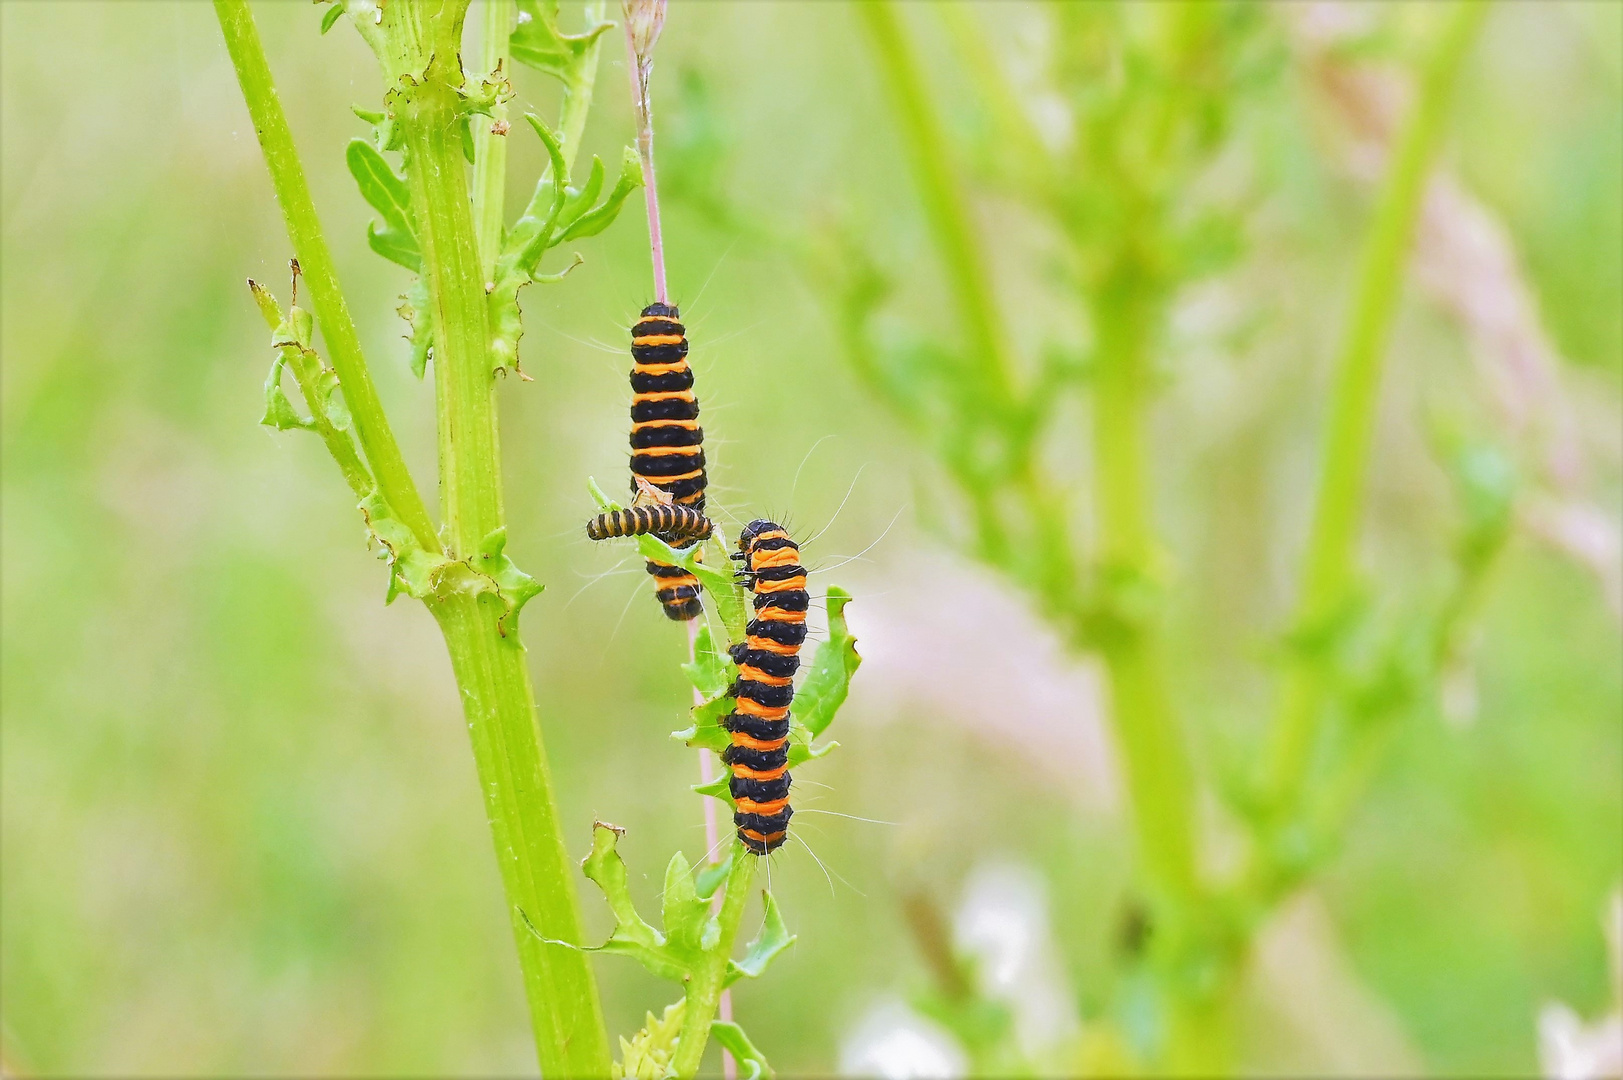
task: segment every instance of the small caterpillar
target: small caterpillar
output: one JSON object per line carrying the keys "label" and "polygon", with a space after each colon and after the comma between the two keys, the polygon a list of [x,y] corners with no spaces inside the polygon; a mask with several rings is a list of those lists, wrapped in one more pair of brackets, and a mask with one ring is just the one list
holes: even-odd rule
{"label": "small caterpillar", "polygon": [[[693,391],[693,373],[687,361],[688,346],[678,308],[658,302],[646,306],[632,330],[633,368],[630,375],[632,391],[630,446],[634,490],[640,480],[670,495],[675,504],[702,513],[705,503],[706,478],[702,428],[698,425],[699,405]],[[649,560],[646,570],[656,577],[656,593],[668,618],[679,621],[691,620],[702,613],[697,578],[674,565]],[[662,530],[655,533],[669,544],[685,538]]]}
{"label": "small caterpillar", "polygon": [[733,772],[729,787],[736,806],[734,821],[740,841],[754,854],[766,855],[784,844],[792,811],[789,805],[790,775],[787,768],[790,708],[794,692],[792,679],[799,666],[798,653],[806,637],[807,579],[797,546],[782,527],[772,521],[756,519],[742,529],[734,558],[743,564],[737,574],[753,591],[754,618],[746,625],[745,640],[729,649],[740,670],[730,692],[738,700],[734,710],[720,722],[732,738],[721,759]]}
{"label": "small caterpillar", "polygon": [[701,511],[688,506],[672,505],[634,506],[628,509],[605,512],[587,522],[586,531],[589,539],[599,541],[615,537],[631,537],[650,533],[694,541],[702,541],[709,538],[712,532],[712,524]]}

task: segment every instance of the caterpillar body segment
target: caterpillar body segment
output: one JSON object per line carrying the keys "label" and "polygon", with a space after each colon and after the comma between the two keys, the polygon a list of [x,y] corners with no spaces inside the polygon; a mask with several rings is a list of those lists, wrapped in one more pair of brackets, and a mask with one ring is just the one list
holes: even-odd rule
{"label": "caterpillar body segment", "polygon": [[618,537],[630,537],[652,533],[657,535],[697,541],[708,539],[712,532],[712,525],[702,512],[690,506],[676,505],[656,505],[652,506],[634,506],[628,509],[606,512],[588,521],[586,528],[587,536],[595,541]]}
{"label": "caterpillar body segment", "polygon": [[[698,400],[693,392],[693,373],[687,361],[688,345],[677,307],[657,302],[646,306],[632,330],[633,367],[630,376],[632,392],[630,445],[634,491],[641,482],[668,494],[675,507],[690,509],[702,520],[707,482]],[[646,570],[656,579],[656,593],[668,618],[679,621],[691,620],[702,613],[698,578],[671,564],[649,560]],[[656,528],[647,530],[673,546],[686,547],[704,538],[697,533]]]}
{"label": "caterpillar body segment", "polygon": [[792,809],[789,804],[790,775],[787,765],[793,683],[806,633],[805,618],[809,597],[797,546],[782,527],[771,521],[755,520],[743,528],[734,558],[742,564],[738,576],[752,591],[755,616],[746,626],[745,640],[732,646],[730,652],[740,671],[730,691],[736,700],[734,711],[720,721],[731,739],[721,758],[733,774],[728,785],[736,807],[734,821],[740,841],[755,855],[769,854],[785,842]]}

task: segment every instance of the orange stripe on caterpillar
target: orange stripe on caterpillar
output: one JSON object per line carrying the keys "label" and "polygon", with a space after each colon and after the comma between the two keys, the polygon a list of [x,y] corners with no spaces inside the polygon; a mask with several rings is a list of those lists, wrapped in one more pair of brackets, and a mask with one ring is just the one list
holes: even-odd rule
{"label": "orange stripe on caterpillar", "polygon": [[788,768],[786,764],[770,770],[754,770],[742,765],[735,764],[730,767],[734,776],[746,779],[761,781],[769,781],[778,779],[786,773]]}
{"label": "orange stripe on caterpillar", "polygon": [[[789,706],[775,707],[765,706],[750,698],[738,698],[735,713],[771,721],[781,720],[789,714]],[[774,740],[771,746],[761,743],[759,748],[773,748],[785,740]],[[736,740],[751,738],[743,735],[736,734],[732,737]],[[752,742],[747,745],[756,745]]]}
{"label": "orange stripe on caterpillar", "polygon": [[765,607],[756,611],[754,615],[756,620],[789,623],[804,623],[806,619],[806,611],[789,611],[781,608]]}
{"label": "orange stripe on caterpillar", "polygon": [[680,345],[684,340],[684,334],[656,334],[639,337],[633,337],[632,343],[633,347],[644,347],[668,345]]}
{"label": "orange stripe on caterpillar", "polygon": [[743,681],[752,681],[768,686],[783,686],[792,684],[792,678],[787,676],[781,677],[769,675],[757,668],[746,664],[739,667],[738,678]]}
{"label": "orange stripe on caterpillar", "polygon": [[675,400],[690,402],[695,400],[693,392],[689,390],[680,390],[676,391],[655,391],[644,393],[634,393],[632,399],[633,405],[641,403]]}
{"label": "orange stripe on caterpillar", "polygon": [[772,816],[782,811],[789,803],[788,797],[786,797],[768,802],[760,802],[740,797],[735,800],[736,807],[740,812],[759,814],[763,816]]}
{"label": "orange stripe on caterpillar", "polygon": [[806,588],[807,580],[806,575],[802,574],[776,581],[764,580],[757,580],[753,587],[753,592],[770,594],[782,592],[801,591]]}

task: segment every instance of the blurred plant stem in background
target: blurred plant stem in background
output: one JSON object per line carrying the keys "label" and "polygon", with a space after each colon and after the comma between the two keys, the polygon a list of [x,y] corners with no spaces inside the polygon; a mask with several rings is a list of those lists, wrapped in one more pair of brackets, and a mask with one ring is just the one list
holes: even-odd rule
{"label": "blurred plant stem in background", "polygon": [[[536,719],[533,693],[517,631],[518,608],[540,588],[506,560],[489,311],[480,244],[485,239],[486,263],[501,232],[503,192],[497,137],[484,139],[475,167],[480,232],[465,180],[463,137],[466,94],[459,53],[467,3],[356,5],[356,25],[379,58],[388,90],[389,118],[405,154],[415,244],[435,330],[433,344],[444,547],[436,536],[374,396],[246,0],[216,0],[216,10],[298,254],[311,277],[322,328],[339,364],[338,381],[381,486],[367,517],[379,541],[393,556],[392,583],[424,600],[443,631],[462,698],[520,960],[542,1072],[549,1076],[607,1075],[611,1059],[593,975],[582,951],[574,872],[563,841]],[[382,526],[394,514],[410,524],[409,538],[388,536]],[[502,56],[493,24],[487,26],[486,56]],[[581,111],[589,93],[571,97]]]}
{"label": "blurred plant stem in background", "polygon": [[[946,26],[998,128],[991,153],[1019,159],[1017,194],[1054,220],[1071,249],[1071,266],[1093,336],[1087,358],[1046,359],[1028,391],[1017,390],[983,251],[927,86],[890,0],[861,5],[949,288],[962,351],[952,353],[939,326],[908,375],[946,385],[908,387],[868,342],[865,323],[882,290],[859,275],[844,301],[846,339],[858,371],[933,444],[971,507],[976,555],[1019,580],[1076,647],[1099,652],[1108,670],[1112,721],[1127,787],[1150,929],[1147,959],[1162,1020],[1137,1046],[1146,1066],[1175,1073],[1208,1074],[1233,1068],[1230,1001],[1256,921],[1310,866],[1299,830],[1320,713],[1336,690],[1330,650],[1296,651],[1275,733],[1253,871],[1234,890],[1197,874],[1194,777],[1185,729],[1170,701],[1162,630],[1167,583],[1151,508],[1154,480],[1144,423],[1155,391],[1154,363],[1179,288],[1223,264],[1238,241],[1238,214],[1220,207],[1201,217],[1184,195],[1226,145],[1239,86],[1257,80],[1258,10],[1214,3],[1169,3],[1135,10],[1117,5],[1064,5],[1054,10],[1060,80],[1075,119],[1068,151],[1050,156],[1033,133],[965,10],[950,7]],[[1293,640],[1333,634],[1355,579],[1355,548],[1380,367],[1421,195],[1442,133],[1451,88],[1486,7],[1479,0],[1456,4],[1421,74],[1417,99],[1393,155],[1362,258],[1332,394],[1315,521]],[[1079,575],[1067,534],[1068,492],[1040,474],[1035,458],[1057,394],[1080,382],[1091,392],[1094,531],[1088,572]],[[1345,802],[1343,785],[1326,782],[1311,809]],[[1371,755],[1351,752],[1348,772],[1367,776]],[[1467,605],[1461,600],[1440,621],[1452,624]]]}

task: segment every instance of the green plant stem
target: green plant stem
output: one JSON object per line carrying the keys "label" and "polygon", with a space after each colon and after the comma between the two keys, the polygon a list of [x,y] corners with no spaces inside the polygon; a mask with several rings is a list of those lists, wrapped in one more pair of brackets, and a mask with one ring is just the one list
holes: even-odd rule
{"label": "green plant stem", "polygon": [[[508,106],[498,101],[487,120],[476,120],[473,207],[483,277],[486,282],[494,282],[496,262],[501,248],[504,223],[505,183],[507,138],[491,129],[496,125],[507,123]],[[513,0],[484,0],[480,58],[481,66],[486,73],[508,75],[510,66],[510,35],[515,13]]]}
{"label": "green plant stem", "polygon": [[965,332],[967,352],[980,364],[974,371],[993,408],[1010,409],[1014,399],[1012,370],[984,258],[973,235],[969,210],[953,174],[948,147],[930,105],[923,78],[908,50],[892,0],[865,0],[859,7],[880,58],[880,69],[895,106],[924,209],[942,256],[954,305]]}
{"label": "green plant stem", "polygon": [[[592,104],[601,43],[605,35],[599,35],[588,47],[579,64],[565,81],[559,128],[564,159],[571,173],[577,158],[587,118]],[[585,13],[589,27],[603,23],[606,10],[605,0],[589,0]]]}
{"label": "green plant stem", "polygon": [[[1418,97],[1398,137],[1359,262],[1349,324],[1338,356],[1312,523],[1294,626],[1306,638],[1321,638],[1354,597],[1356,532],[1361,518],[1382,366],[1410,245],[1458,71],[1486,12],[1486,0],[1462,0],[1450,14],[1437,46],[1422,72]],[[1322,648],[1298,653],[1286,673],[1265,766],[1264,795],[1277,815],[1291,812],[1309,772],[1329,689],[1328,663]]]}
{"label": "green plant stem", "polygon": [[1123,761],[1146,883],[1162,907],[1161,916],[1190,902],[1195,893],[1192,778],[1185,739],[1178,726],[1166,688],[1159,622],[1159,589],[1154,571],[1157,548],[1147,502],[1150,488],[1143,426],[1148,396],[1149,335],[1159,310],[1125,267],[1093,297],[1091,306],[1098,342],[1092,430],[1103,602],[1107,605],[1106,624],[1097,639],[1109,673],[1114,727]]}
{"label": "green plant stem", "polygon": [[400,452],[374,386],[330,254],[247,0],[215,0],[216,14],[283,213],[294,252],[299,261],[358,438],[382,495],[428,551],[440,549],[434,525]]}
{"label": "green plant stem", "polygon": [[[520,955],[544,1076],[606,1076],[611,1059],[592,972],[584,956],[574,949],[537,942],[526,920],[546,939],[578,943],[581,934],[574,869],[561,836],[521,646],[501,633],[498,602],[456,596],[435,610],[452,656],[463,699]],[[460,557],[468,557],[503,523],[497,427],[488,309],[458,133],[456,89],[461,83],[454,35],[442,25],[432,26],[431,47],[418,49],[427,67],[422,82],[402,89],[395,108],[406,145],[407,175],[419,228],[426,286],[438,329],[435,362],[443,512],[449,546]]]}
{"label": "green plant stem", "polygon": [[757,858],[735,841],[732,865],[727,879],[725,897],[717,918],[720,934],[718,947],[707,954],[708,966],[694,974],[685,994],[686,1004],[680,1038],[671,1068],[675,1076],[686,1079],[697,1074],[725,983],[731,951],[737,936]]}
{"label": "green plant stem", "polygon": [[508,905],[508,914],[520,962],[543,1077],[606,1077],[610,1070],[609,1046],[593,977],[586,956],[576,947],[583,940],[576,891],[577,870],[565,848],[535,714],[534,699],[522,648],[495,632],[495,604],[490,600],[458,595],[432,608],[444,635],[461,694]]}
{"label": "green plant stem", "polygon": [[[1013,403],[1010,367],[986,269],[987,260],[980,250],[921,76],[908,51],[892,2],[869,0],[861,6],[898,114],[924,207],[939,248],[971,354],[981,359],[983,385],[995,405]],[[1193,851],[1187,756],[1164,689],[1158,646],[1148,628],[1137,625],[1107,648],[1118,737],[1127,767],[1139,837],[1152,886],[1166,896],[1187,896],[1193,884]],[[1105,561],[1146,579],[1154,548],[1147,510],[1142,426],[1146,311],[1140,305],[1124,316],[1108,304],[1099,307],[1108,324],[1102,327],[1100,388],[1096,405],[1095,442],[1100,463],[1100,512]],[[1038,531],[1046,587],[1075,591],[1067,546],[1052,502],[1057,492],[1023,465],[1014,478]]]}

